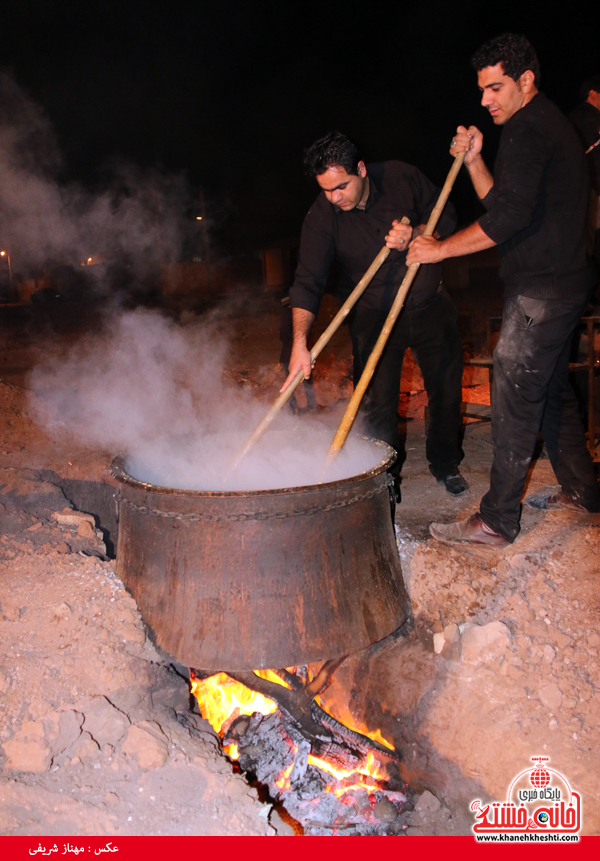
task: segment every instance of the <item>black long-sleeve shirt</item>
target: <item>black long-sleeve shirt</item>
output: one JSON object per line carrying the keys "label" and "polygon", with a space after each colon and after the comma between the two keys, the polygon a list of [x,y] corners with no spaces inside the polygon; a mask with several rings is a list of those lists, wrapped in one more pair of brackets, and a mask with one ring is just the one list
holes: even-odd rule
{"label": "black long-sleeve shirt", "polygon": [[584,154],[574,128],[556,106],[540,92],[529,103],[515,113],[504,125],[494,169],[494,185],[482,201],[488,212],[478,220],[481,228],[498,245],[501,262],[500,274],[504,282],[506,296],[519,294],[533,298],[565,298],[583,296],[594,282],[594,272],[586,252],[586,223],[588,207],[588,177]]}
{"label": "black long-sleeve shirt", "polygon": [[[324,193],[319,195],[304,220],[298,264],[290,294],[291,306],[316,314],[334,259],[338,258],[343,270],[342,294],[346,297],[362,277],[385,243],[385,237],[391,228],[393,220],[408,217],[413,228],[426,222],[438,199],[439,191],[416,167],[398,161],[368,164],[369,193],[365,208],[344,211],[328,201]],[[407,270],[405,253],[393,249],[357,304],[357,308],[389,311]],[[441,281],[441,264],[421,266],[409,292],[406,305],[411,308],[428,300],[435,294]],[[437,225],[437,231],[443,238],[452,232],[456,223],[454,207],[448,202]]]}

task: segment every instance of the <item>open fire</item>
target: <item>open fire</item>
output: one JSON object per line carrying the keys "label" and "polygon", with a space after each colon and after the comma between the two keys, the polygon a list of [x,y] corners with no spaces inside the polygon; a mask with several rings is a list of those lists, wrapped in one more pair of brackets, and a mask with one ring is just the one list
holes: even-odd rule
{"label": "open fire", "polygon": [[[231,759],[238,760],[243,770],[251,772],[304,828],[304,834],[401,834],[404,829],[402,812],[410,808],[400,780],[393,745],[382,737],[379,730],[373,733],[359,732],[348,728],[322,710],[316,701],[316,694],[325,688],[338,661],[325,665],[315,679],[298,675],[295,668],[277,673],[265,669],[243,674],[245,683],[223,672],[202,679],[200,671],[192,671],[191,688],[204,718],[208,720],[219,735],[224,749]],[[306,704],[310,706],[311,721],[307,716]],[[296,700],[300,703],[298,711],[293,705]]]}

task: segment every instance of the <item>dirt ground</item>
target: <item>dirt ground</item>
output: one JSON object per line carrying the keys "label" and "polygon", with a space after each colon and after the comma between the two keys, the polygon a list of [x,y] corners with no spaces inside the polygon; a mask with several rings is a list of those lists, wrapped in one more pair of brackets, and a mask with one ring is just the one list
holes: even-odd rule
{"label": "dirt ground", "polygon": [[[584,798],[583,834],[600,834],[599,686],[600,516],[561,511],[542,513],[524,509],[522,532],[515,543],[503,551],[446,547],[428,537],[427,526],[430,520],[450,521],[473,513],[486,486],[491,452],[488,427],[476,426],[466,432],[464,474],[472,485],[469,496],[455,501],[444,498],[424,468],[417,444],[406,466],[402,505],[397,516],[399,549],[415,615],[415,629],[405,638],[393,638],[345,661],[323,699],[333,712],[342,702],[354,720],[380,729],[403,753],[404,778],[417,794],[429,790],[440,803],[408,834],[467,834],[473,822],[470,801],[504,800],[512,778],[531,765],[531,756],[549,756],[551,767],[563,774]],[[528,491],[556,483],[548,461],[539,460],[531,474]]]}
{"label": "dirt ground", "polygon": [[[149,641],[135,604],[114,574],[110,530],[115,518],[110,462],[113,454],[49,440],[29,416],[22,369],[14,366],[0,378],[0,835],[272,835],[293,833],[222,756],[211,727],[190,711],[187,680]],[[430,539],[427,527],[432,520],[452,520],[475,511],[487,484],[491,458],[490,423],[471,423],[465,431],[463,472],[472,487],[468,496],[455,501],[430,476],[424,456],[424,393],[417,369],[407,361],[401,400],[407,420],[407,459],[403,469],[402,500],[396,515],[398,545],[415,615],[415,628],[405,636],[394,636],[345,661],[321,701],[335,714],[380,730],[401,751],[406,782],[419,797],[407,834],[467,834],[472,824],[471,800],[502,800],[513,777],[531,765],[530,756],[545,755],[583,796],[583,834],[600,834],[599,690],[600,515],[524,510],[522,534],[507,550],[450,549]],[[242,386],[260,387],[264,367],[278,363],[277,309],[262,315],[255,341],[261,349],[249,349],[243,317],[231,326],[237,332],[227,373]],[[340,416],[351,383],[348,345],[341,334],[314,377],[319,407]],[[540,457],[531,472],[528,492],[556,483],[548,461]],[[469,402],[490,403],[485,373],[465,377]]]}

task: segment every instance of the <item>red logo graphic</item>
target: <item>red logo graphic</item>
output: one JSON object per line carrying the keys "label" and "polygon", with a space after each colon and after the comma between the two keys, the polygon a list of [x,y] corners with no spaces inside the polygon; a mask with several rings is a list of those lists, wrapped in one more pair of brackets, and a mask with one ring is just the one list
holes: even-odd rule
{"label": "red logo graphic", "polygon": [[536,767],[522,771],[513,781],[508,789],[506,801],[483,804],[479,799],[472,802],[471,809],[475,814],[474,834],[525,834],[529,833],[548,834],[577,834],[581,827],[582,808],[580,795],[572,789],[564,776],[544,764],[550,761],[548,756],[531,757]]}
{"label": "red logo graphic", "polygon": [[549,761],[549,757],[532,757],[532,761],[537,762],[538,763],[531,773],[530,778],[531,783],[534,787],[543,788],[547,786],[550,782],[551,777],[549,771],[541,763]]}

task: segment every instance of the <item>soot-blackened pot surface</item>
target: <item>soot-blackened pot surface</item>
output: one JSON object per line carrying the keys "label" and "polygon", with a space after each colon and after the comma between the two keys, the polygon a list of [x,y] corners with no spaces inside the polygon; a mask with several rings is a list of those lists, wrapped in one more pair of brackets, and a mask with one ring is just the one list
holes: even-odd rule
{"label": "soot-blackened pot surface", "polygon": [[310,486],[260,491],[192,491],[153,486],[127,474],[125,456],[115,458],[111,471],[120,484],[120,513],[116,571],[135,599],[159,646],[183,665],[207,669],[238,670],[287,667],[327,659],[360,650],[396,630],[409,615],[409,601],[403,581],[390,512],[388,469],[395,452],[382,441],[371,441],[382,451],[382,461],[369,471],[339,481]]}

